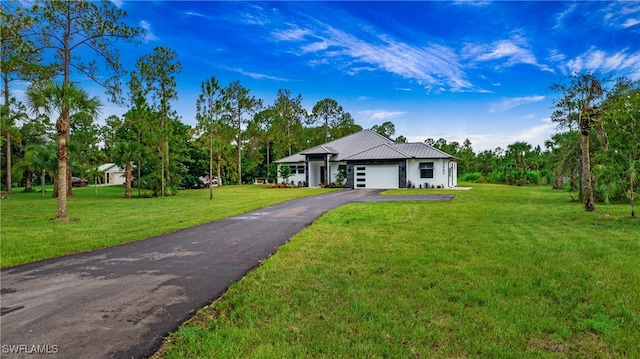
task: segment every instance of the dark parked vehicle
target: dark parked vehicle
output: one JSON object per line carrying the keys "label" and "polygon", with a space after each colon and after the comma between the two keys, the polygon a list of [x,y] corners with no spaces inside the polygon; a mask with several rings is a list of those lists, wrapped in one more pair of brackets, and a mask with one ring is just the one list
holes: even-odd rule
{"label": "dark parked vehicle", "polygon": [[78,177],[72,177],[72,187],[85,187],[88,185],[88,181],[84,179],[82,179]]}

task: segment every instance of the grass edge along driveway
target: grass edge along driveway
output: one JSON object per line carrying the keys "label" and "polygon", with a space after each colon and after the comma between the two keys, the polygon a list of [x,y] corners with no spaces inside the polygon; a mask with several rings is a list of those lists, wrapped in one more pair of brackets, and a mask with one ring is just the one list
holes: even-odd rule
{"label": "grass edge along driveway", "polygon": [[628,219],[628,205],[599,205],[597,213],[584,213],[579,204],[570,203],[568,193],[543,187],[513,187],[494,185],[475,185],[473,191],[457,192],[453,202],[354,203],[333,210],[308,227],[255,270],[234,285],[218,300],[200,311],[177,331],[168,337],[155,358],[296,357],[520,357],[526,358],[581,357],[640,357],[640,265],[640,221]]}
{"label": "grass edge along driveway", "polygon": [[124,199],[124,186],[99,187],[97,191],[92,187],[74,188],[74,196],[68,199],[68,214],[76,220],[69,222],[58,222],[49,220],[55,215],[56,199],[51,197],[50,188],[43,198],[39,192],[27,193],[16,191],[9,198],[0,200],[0,259],[2,268],[50,258],[112,246],[146,238],[243,213],[292,199],[324,193],[331,189],[298,188],[268,189],[258,185],[225,186],[214,189],[214,200],[209,200],[209,189],[180,191],[175,197]]}

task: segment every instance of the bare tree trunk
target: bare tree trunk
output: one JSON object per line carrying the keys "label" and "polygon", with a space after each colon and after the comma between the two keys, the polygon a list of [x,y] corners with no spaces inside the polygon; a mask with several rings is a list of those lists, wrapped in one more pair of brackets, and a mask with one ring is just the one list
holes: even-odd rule
{"label": "bare tree trunk", "polygon": [[41,175],[41,197],[44,197],[45,191],[45,187],[46,171],[44,170],[42,170]]}
{"label": "bare tree trunk", "polygon": [[630,154],[630,195],[631,213],[631,217],[635,219],[635,199],[634,188],[633,184],[635,175],[634,170],[634,161],[632,156]]}
{"label": "bare tree trunk", "polygon": [[557,189],[556,190],[564,188],[564,183],[563,174],[560,165],[556,165],[554,169],[554,180],[553,189]]}
{"label": "bare tree trunk", "polygon": [[209,166],[209,190],[210,200],[214,199],[213,198],[213,133],[210,131],[209,135],[210,139],[209,147],[210,151]]}
{"label": "bare tree trunk", "polygon": [[58,148],[57,152],[58,166],[58,179],[56,184],[57,190],[57,207],[56,220],[68,220],[67,209],[67,161],[68,153],[67,134],[69,130],[69,114],[67,109],[64,109],[56,125],[58,136]]}
{"label": "bare tree trunk", "polygon": [[[8,131],[6,134],[6,191],[9,196],[12,192],[12,179],[11,166],[12,168],[11,161],[11,136]],[[9,104],[10,97],[9,90],[9,84],[8,79],[4,78],[3,74],[4,82],[4,102],[8,109],[10,109]],[[7,114],[9,117],[10,115],[8,112]]]}
{"label": "bare tree trunk", "polygon": [[7,132],[6,135],[6,191],[9,196],[12,192],[12,187],[11,164],[11,136],[9,132]]}
{"label": "bare tree trunk", "polygon": [[585,210],[590,212],[595,211],[595,203],[592,178],[590,169],[589,138],[588,134],[581,133],[581,138],[582,166],[582,174],[584,202],[585,206]]}
{"label": "bare tree trunk", "polygon": [[125,198],[131,199],[131,187],[133,175],[132,172],[132,167],[131,162],[127,162],[125,166],[126,179],[125,184]]}
{"label": "bare tree trunk", "polygon": [[217,172],[218,186],[222,186],[221,171],[221,155],[219,152],[217,155]]}
{"label": "bare tree trunk", "polygon": [[28,170],[26,171],[25,172],[25,192],[31,192],[33,191],[32,186],[32,177],[33,173],[29,170]]}

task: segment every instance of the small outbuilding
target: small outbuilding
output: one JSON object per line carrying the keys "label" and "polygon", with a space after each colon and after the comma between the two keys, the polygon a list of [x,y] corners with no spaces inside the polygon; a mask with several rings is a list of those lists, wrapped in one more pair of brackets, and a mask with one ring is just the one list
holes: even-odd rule
{"label": "small outbuilding", "polygon": [[105,172],[105,185],[121,185],[125,184],[126,178],[124,169],[121,168],[114,163],[107,163],[98,167],[98,172]]}
{"label": "small outbuilding", "polygon": [[287,180],[296,183],[307,183],[309,187],[320,187],[326,184],[335,182],[340,178],[345,177],[344,185],[348,188],[355,189],[370,188],[385,189],[415,187],[451,188],[457,186],[457,158],[424,143],[401,143],[393,141],[371,130],[363,130],[275,161],[279,166],[290,166],[292,176]]}

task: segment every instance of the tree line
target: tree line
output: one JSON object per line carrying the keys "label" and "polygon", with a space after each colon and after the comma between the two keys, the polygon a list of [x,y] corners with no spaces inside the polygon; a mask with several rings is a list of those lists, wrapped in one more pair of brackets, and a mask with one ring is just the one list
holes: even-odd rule
{"label": "tree line", "polygon": [[[247,183],[258,177],[274,178],[278,176],[273,161],[319,144],[362,130],[350,114],[331,97],[318,101],[310,112],[302,107],[302,94],[293,95],[289,89],[279,89],[273,104],[266,104],[238,81],[223,85],[213,76],[201,80],[199,98],[195,102],[197,126],[184,125],[173,104],[178,97],[176,79],[182,68],[175,51],[167,47],[159,47],[139,58],[132,69],[123,69],[114,43],[121,41],[137,44],[145,30],[124,24],[126,13],[109,2],[61,1],[36,2],[28,7],[21,1],[2,2],[2,139],[4,148],[2,186],[9,195],[15,182],[24,185],[26,191],[34,190],[34,184],[53,183],[58,203],[56,218],[67,221],[66,197],[72,195],[71,174],[96,181],[101,178],[96,166],[112,161],[126,170],[125,197],[130,198],[135,186],[138,196],[163,196],[175,194],[177,189],[202,186],[200,178],[205,174],[224,183]],[[624,78],[613,81],[589,73],[573,75],[550,87],[558,94],[551,119],[558,123],[559,131],[546,142],[544,149],[520,141],[501,148],[475,153],[469,140],[462,142],[428,139],[426,143],[457,157],[460,179],[515,184],[548,182],[558,189],[568,187],[575,191],[587,210],[594,210],[596,201],[633,200],[638,177],[640,92],[638,82]],[[89,78],[103,87],[110,101],[128,109],[123,116],[107,116],[104,127],[95,124],[103,104],[71,80],[75,75]],[[395,135],[394,123],[386,122],[371,128],[390,139]],[[11,96],[14,85],[25,82],[30,84],[24,99]],[[405,136],[397,136],[395,141],[406,142]]]}

